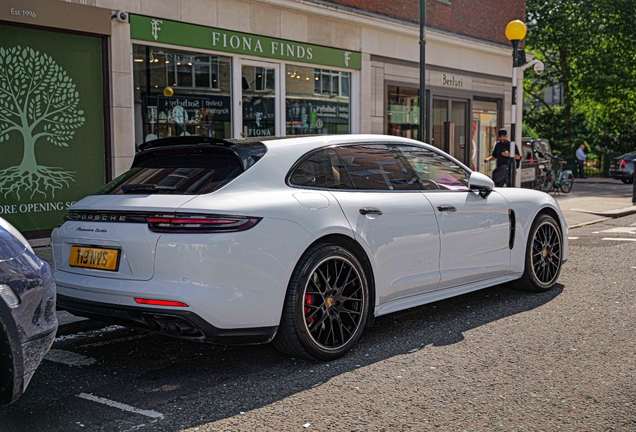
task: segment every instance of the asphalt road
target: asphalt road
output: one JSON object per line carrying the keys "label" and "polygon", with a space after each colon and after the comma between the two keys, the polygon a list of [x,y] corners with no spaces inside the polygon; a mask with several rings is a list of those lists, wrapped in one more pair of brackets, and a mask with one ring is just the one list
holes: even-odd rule
{"label": "asphalt road", "polygon": [[315,363],[287,358],[270,346],[222,347],[181,341],[119,328],[89,330],[91,322],[84,322],[86,332],[60,337],[35,375],[25,396],[12,406],[0,408],[0,431],[142,431],[293,430],[374,431],[430,430],[501,431],[632,431],[636,430],[636,269],[636,241],[603,239],[636,239],[636,215],[570,230],[570,259],[565,265],[557,287],[546,294],[527,294],[499,286],[377,319],[374,327],[366,330],[357,347],[347,356],[331,363]]}

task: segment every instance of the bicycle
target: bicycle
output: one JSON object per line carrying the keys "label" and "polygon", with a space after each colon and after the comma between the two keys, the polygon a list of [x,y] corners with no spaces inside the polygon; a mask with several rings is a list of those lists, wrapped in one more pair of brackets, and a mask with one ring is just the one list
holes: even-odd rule
{"label": "bicycle", "polygon": [[[552,192],[554,189],[559,190],[564,193],[569,193],[573,187],[574,177],[572,170],[565,170],[564,166],[567,162],[553,155],[548,155],[553,161],[551,169],[543,168],[543,171],[537,179],[536,188],[541,191],[548,193]],[[558,169],[556,173],[553,168],[556,163],[558,163]]]}

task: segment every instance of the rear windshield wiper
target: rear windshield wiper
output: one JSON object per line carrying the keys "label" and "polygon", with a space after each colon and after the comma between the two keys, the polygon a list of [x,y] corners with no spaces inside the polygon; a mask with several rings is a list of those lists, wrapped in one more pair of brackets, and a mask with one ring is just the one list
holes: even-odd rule
{"label": "rear windshield wiper", "polygon": [[130,193],[140,191],[173,191],[177,189],[173,186],[164,186],[153,184],[130,184],[122,186],[122,193]]}

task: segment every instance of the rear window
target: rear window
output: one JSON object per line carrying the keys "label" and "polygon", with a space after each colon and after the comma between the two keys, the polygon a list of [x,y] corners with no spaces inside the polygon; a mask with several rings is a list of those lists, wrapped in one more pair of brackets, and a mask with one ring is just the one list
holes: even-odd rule
{"label": "rear window", "polygon": [[121,194],[204,194],[213,192],[237,177],[244,172],[239,158],[232,155],[204,154],[167,154],[147,159],[121,176],[113,180],[97,191],[94,195]]}

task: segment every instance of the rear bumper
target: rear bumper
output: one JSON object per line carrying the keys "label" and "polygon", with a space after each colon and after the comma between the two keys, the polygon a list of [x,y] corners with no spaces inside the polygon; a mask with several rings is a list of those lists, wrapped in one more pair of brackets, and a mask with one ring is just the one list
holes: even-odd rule
{"label": "rear bumper", "polygon": [[633,178],[634,172],[632,171],[626,171],[628,170],[623,171],[609,170],[609,174],[611,178],[621,180],[630,180]]}
{"label": "rear bumper", "polygon": [[277,332],[278,326],[268,327],[225,329],[217,328],[209,323],[193,312],[186,310],[123,306],[97,302],[69,297],[58,294],[57,300],[59,308],[66,310],[73,314],[109,323],[117,324],[146,331],[184,339],[188,339],[221,344],[260,344],[270,342]]}

